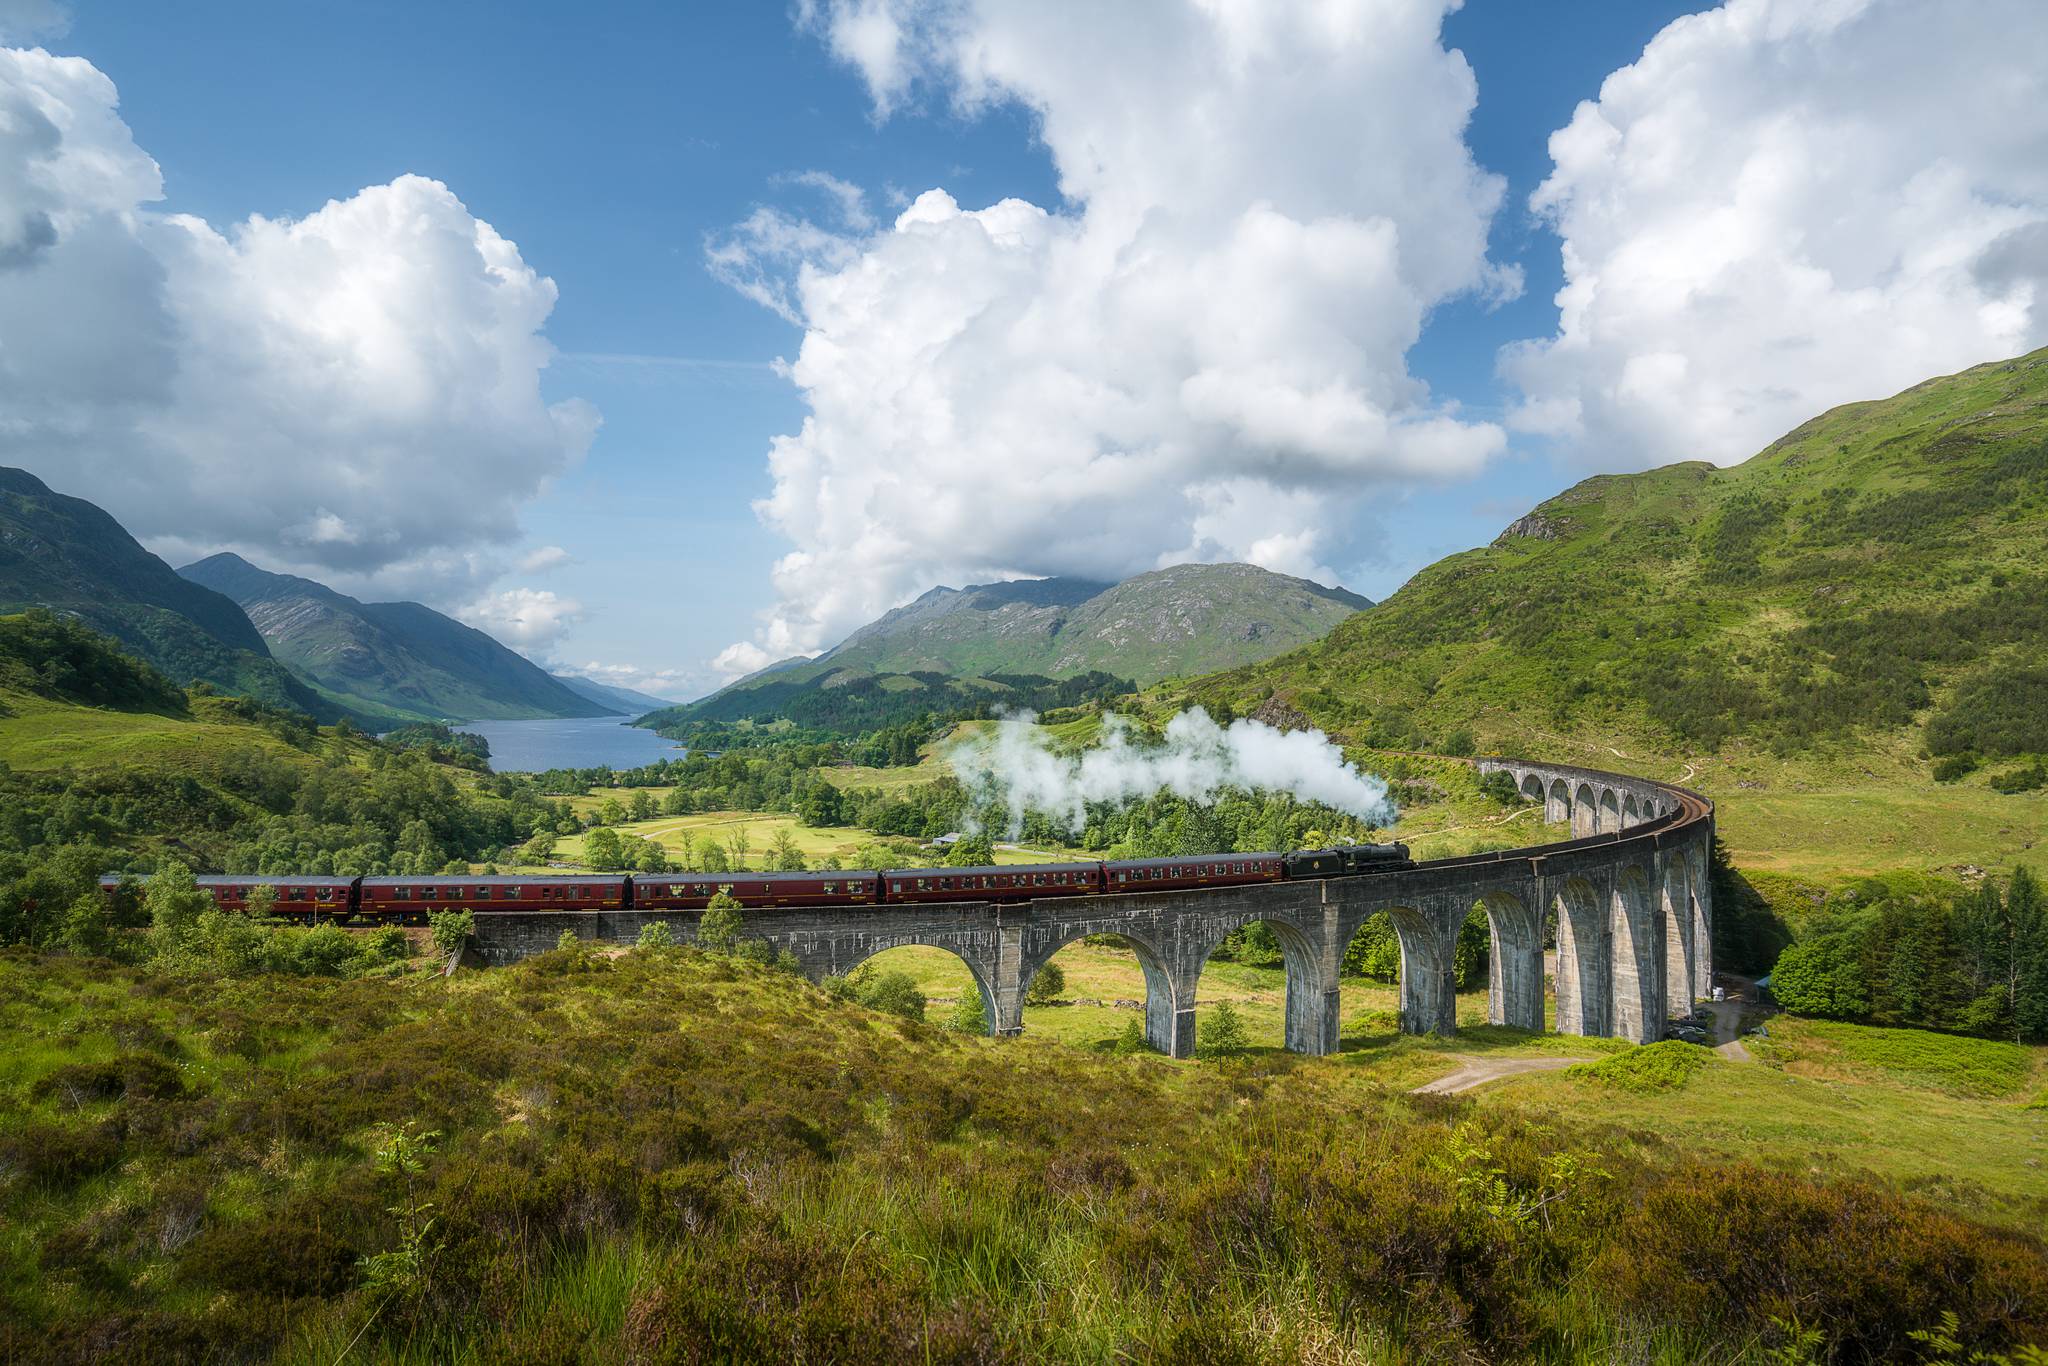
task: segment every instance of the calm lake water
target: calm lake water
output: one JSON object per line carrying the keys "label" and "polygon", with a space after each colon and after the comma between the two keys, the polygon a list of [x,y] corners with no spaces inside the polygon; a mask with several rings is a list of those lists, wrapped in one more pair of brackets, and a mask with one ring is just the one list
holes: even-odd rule
{"label": "calm lake water", "polygon": [[499,772],[540,771],[552,768],[636,767],[665,758],[681,758],[686,751],[673,740],[623,724],[624,717],[583,718],[464,722],[454,728],[482,735],[490,745],[492,770]]}

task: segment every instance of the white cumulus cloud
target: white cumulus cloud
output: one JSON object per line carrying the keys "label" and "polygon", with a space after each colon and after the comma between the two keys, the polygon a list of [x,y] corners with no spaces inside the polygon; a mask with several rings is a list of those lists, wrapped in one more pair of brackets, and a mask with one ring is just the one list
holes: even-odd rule
{"label": "white cumulus cloud", "polygon": [[544,403],[538,380],[553,351],[541,333],[556,289],[442,183],[412,175],[365,189],[295,220],[257,216],[225,228],[150,207],[163,196],[161,174],[119,117],[114,83],[85,60],[0,48],[0,462],[30,467],[59,490],[93,499],[168,557],[233,547],[257,560],[364,586],[473,588],[480,562],[518,538],[518,507],[585,452],[599,422],[583,402]]}
{"label": "white cumulus cloud", "polygon": [[483,596],[460,609],[457,614],[463,621],[523,653],[543,652],[561,640],[585,614],[582,603],[549,590],[514,588]]}
{"label": "white cumulus cloud", "polygon": [[1829,405],[1887,394],[1926,378],[2048,342],[2048,20],[2040,0],[1731,0],[1719,9],[1674,21],[1550,138],[1554,169],[1530,202],[1561,234],[1566,278],[1557,335],[1504,351],[1501,370],[1525,392],[1516,425],[1575,441],[1588,460],[1612,468],[1682,459],[1741,460]]}
{"label": "white cumulus cloud", "polygon": [[1462,139],[1476,87],[1463,57],[1442,48],[1440,22],[1456,0],[1332,0],[1310,5],[1181,0],[1134,6],[1039,0],[816,0],[798,12],[867,83],[879,118],[926,90],[965,114],[1012,101],[1034,112],[1066,202],[1049,208],[1013,198],[974,207],[935,187],[915,196],[892,224],[866,231],[844,207],[849,197],[817,181],[837,210],[822,222],[766,208],[708,246],[712,272],[805,328],[791,374],[810,410],[800,430],[773,442],[763,519],[794,544],[773,575],[779,599],[756,637],[720,657],[728,672],[815,649],[933,583],[1061,573],[1116,578],[1176,561],[1241,559],[1329,580],[1354,500],[1386,482],[1469,476],[1504,446],[1504,432],[1433,402],[1404,364],[1431,307],[1458,294],[1511,295],[1518,277],[1486,260],[1485,239],[1502,184],[1476,167]]}

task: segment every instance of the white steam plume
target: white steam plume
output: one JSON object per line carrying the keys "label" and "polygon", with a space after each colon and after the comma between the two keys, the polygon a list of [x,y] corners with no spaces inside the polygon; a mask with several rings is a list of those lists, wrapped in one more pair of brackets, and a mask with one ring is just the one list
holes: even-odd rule
{"label": "white steam plume", "polygon": [[1301,800],[1318,802],[1382,828],[1392,824],[1398,814],[1384,782],[1346,762],[1339,748],[1318,730],[1284,732],[1256,720],[1240,719],[1224,728],[1199,707],[1178,714],[1167,724],[1163,746],[1134,745],[1128,724],[1112,714],[1100,745],[1074,755],[1056,754],[1028,711],[1000,720],[991,734],[955,747],[949,758],[957,776],[971,792],[992,789],[1008,811],[1014,833],[1028,810],[1064,818],[1070,829],[1083,825],[1088,802],[1122,803],[1163,790],[1205,804],[1226,788],[1289,793]]}

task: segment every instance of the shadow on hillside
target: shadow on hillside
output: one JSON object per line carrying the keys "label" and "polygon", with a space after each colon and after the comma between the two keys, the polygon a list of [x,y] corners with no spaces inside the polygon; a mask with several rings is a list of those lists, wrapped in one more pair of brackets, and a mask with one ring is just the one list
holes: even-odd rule
{"label": "shadow on hillside", "polygon": [[1717,836],[1712,847],[1711,886],[1713,898],[1713,953],[1715,969],[1753,976],[1769,972],[1783,949],[1793,942],[1793,930],[1731,861],[1723,842]]}

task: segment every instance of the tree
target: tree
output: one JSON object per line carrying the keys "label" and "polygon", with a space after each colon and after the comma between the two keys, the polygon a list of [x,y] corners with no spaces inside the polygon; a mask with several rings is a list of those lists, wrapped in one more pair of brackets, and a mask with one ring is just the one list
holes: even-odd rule
{"label": "tree", "polygon": [[805,865],[804,856],[788,827],[778,829],[769,850],[769,862],[774,869],[780,871],[802,871]]}
{"label": "tree", "polygon": [[1066,989],[1066,981],[1063,970],[1056,963],[1048,962],[1042,966],[1034,976],[1026,994],[1026,1005],[1052,1005]]}
{"label": "tree", "polygon": [[707,872],[730,872],[732,868],[725,847],[714,839],[707,838],[698,849],[694,864],[697,869]]}
{"label": "tree", "polygon": [[632,821],[649,821],[659,813],[654,797],[647,791],[642,789],[633,792],[628,807]]}
{"label": "tree", "polygon": [[276,914],[277,893],[274,887],[268,884],[256,884],[249,889],[245,902],[245,913],[253,920],[261,921],[273,918]]}
{"label": "tree", "polygon": [[995,858],[992,842],[984,833],[963,834],[953,843],[945,861],[948,867],[986,867],[994,864]]}
{"label": "tree", "polygon": [[656,920],[642,925],[636,939],[636,949],[643,952],[657,953],[671,948],[675,943],[673,932],[666,921]]}
{"label": "tree", "polygon": [[652,874],[661,874],[669,871],[669,861],[663,846],[651,839],[642,839],[635,842],[634,866],[637,871]]}
{"label": "tree", "polygon": [[990,1033],[985,1005],[979,988],[962,992],[946,1021],[946,1027],[959,1032],[984,1035]]}
{"label": "tree", "polygon": [[2015,944],[2012,997],[2012,1012],[2018,1037],[2033,1042],[2048,1041],[2048,899],[2044,899],[2039,881],[2027,867],[2017,867],[2006,891],[2006,911],[2013,928]]}
{"label": "tree", "polygon": [[160,867],[149,883],[144,899],[144,907],[152,927],[152,936],[159,950],[171,949],[190,934],[200,915],[214,907],[211,896],[197,889],[193,871],[181,862],[170,860]]}
{"label": "tree", "polygon": [[599,824],[607,826],[615,826],[625,822],[627,815],[626,807],[615,797],[607,797],[598,809],[596,819]]}
{"label": "tree", "polygon": [[1205,1058],[1218,1058],[1239,1053],[1248,1045],[1248,1032],[1231,1002],[1219,1000],[1204,1011],[1197,1029],[1197,1054]]}
{"label": "tree", "polygon": [[698,947],[712,952],[729,953],[735,950],[744,936],[744,922],[741,903],[731,895],[731,886],[723,886],[710,900],[700,916],[695,936]]}
{"label": "tree", "polygon": [[661,810],[663,814],[672,816],[687,814],[692,806],[688,789],[679,786],[668,789],[661,800]]}
{"label": "tree", "polygon": [[599,827],[586,834],[584,845],[584,862],[594,869],[606,871],[618,870],[625,866],[624,846],[616,831],[606,827]]}
{"label": "tree", "polygon": [[743,826],[734,828],[729,834],[727,840],[727,852],[730,859],[730,867],[732,871],[744,871],[747,867],[747,860],[751,851],[750,832]]}
{"label": "tree", "polygon": [[1869,999],[1855,940],[1845,933],[1818,937],[1789,946],[1779,956],[1770,974],[1770,992],[1791,1013],[1836,1019],[1860,1019],[1869,1012]]}
{"label": "tree", "polygon": [[474,920],[472,911],[431,911],[428,917],[431,937],[437,949],[444,954],[452,954],[463,948],[473,932]]}
{"label": "tree", "polygon": [[520,857],[525,863],[544,866],[552,859],[556,846],[556,836],[547,830],[537,830],[520,849]]}

